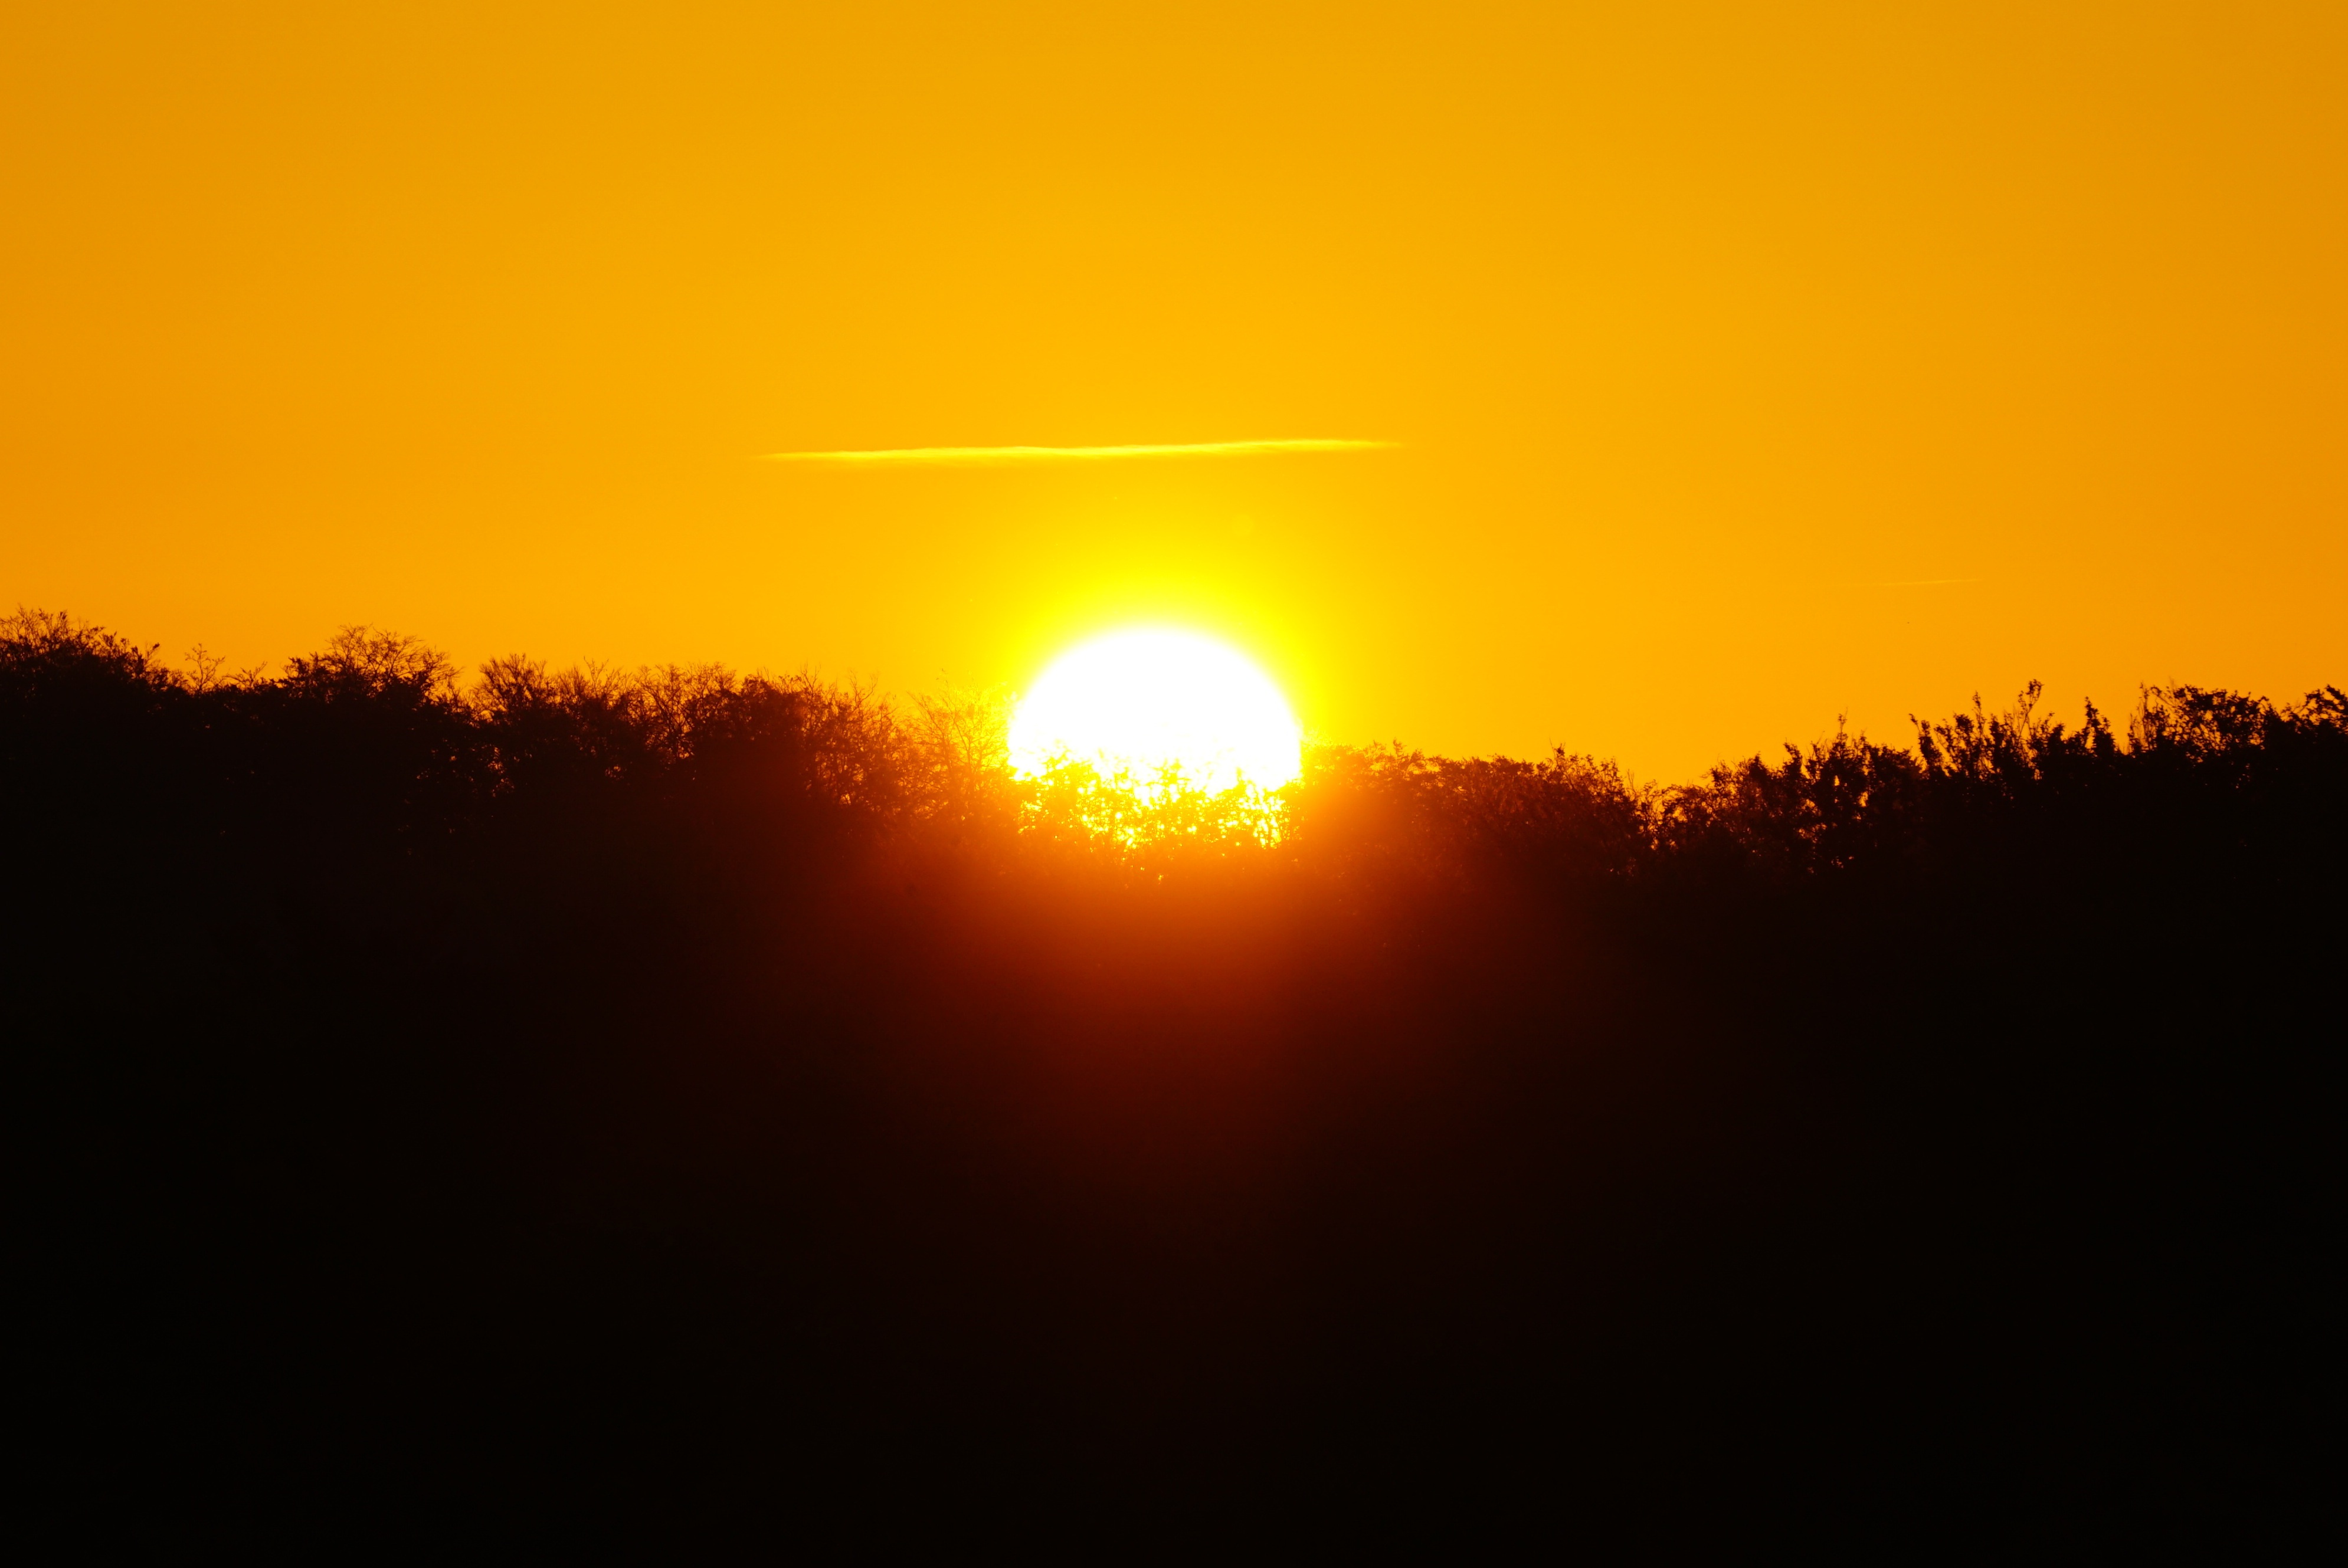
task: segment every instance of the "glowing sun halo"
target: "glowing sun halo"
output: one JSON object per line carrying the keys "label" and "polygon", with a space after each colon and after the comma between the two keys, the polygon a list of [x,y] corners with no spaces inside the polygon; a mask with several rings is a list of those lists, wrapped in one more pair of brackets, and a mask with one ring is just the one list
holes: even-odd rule
{"label": "glowing sun halo", "polygon": [[1059,657],[1035,682],[1015,709],[1009,738],[1013,765],[1032,776],[1060,754],[1148,783],[1168,763],[1179,763],[1189,784],[1219,792],[1242,778],[1254,786],[1276,789],[1299,774],[1301,733],[1287,701],[1270,679],[1240,653],[1209,638],[1182,631],[1153,629],[1120,631],[1081,644]]}

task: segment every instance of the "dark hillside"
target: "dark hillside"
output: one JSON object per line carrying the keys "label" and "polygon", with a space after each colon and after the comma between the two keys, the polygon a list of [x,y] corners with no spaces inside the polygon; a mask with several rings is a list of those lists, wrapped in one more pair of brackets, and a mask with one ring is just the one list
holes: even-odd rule
{"label": "dark hillside", "polygon": [[0,938],[54,1468],[78,1493],[259,1529],[366,1519],[380,1533],[473,1509],[520,1540],[638,1514],[673,1533],[741,1511],[785,1542],[1013,1520],[1031,1536],[1121,1512],[1120,1549],[1201,1529],[1236,1501],[1282,1501],[1299,1530],[1462,1532],[1513,1517],[1570,1539],[1597,1523],[1999,1545],[2209,1528],[2255,1539],[2312,1482],[2301,1442],[2337,1105],[2348,700],[2330,688],[2290,707],[2198,688],[2148,691],[2125,726],[1973,712],[1889,748],[1849,735],[1653,792],[1601,764],[1323,751],[1280,802],[1137,800],[1079,769],[1022,784],[1000,768],[1000,713],[705,670],[561,672],[507,660],[472,684],[412,642],[355,632],[277,679],[190,680],[103,632],[28,614],[0,634]]}

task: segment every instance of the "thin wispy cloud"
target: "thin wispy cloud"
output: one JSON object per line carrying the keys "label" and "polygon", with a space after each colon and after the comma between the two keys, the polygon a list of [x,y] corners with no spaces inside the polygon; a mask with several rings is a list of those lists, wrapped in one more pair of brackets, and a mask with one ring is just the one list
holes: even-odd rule
{"label": "thin wispy cloud", "polygon": [[849,466],[999,466],[1148,459],[1220,457],[1297,454],[1353,452],[1392,449],[1396,443],[1363,439],[1302,438],[1204,443],[1077,446],[950,446],[765,454],[765,460],[782,463]]}
{"label": "thin wispy cloud", "polygon": [[1963,585],[1978,583],[1987,579],[1978,576],[1903,579],[1850,579],[1828,582],[1824,586],[1835,588],[1881,589]]}

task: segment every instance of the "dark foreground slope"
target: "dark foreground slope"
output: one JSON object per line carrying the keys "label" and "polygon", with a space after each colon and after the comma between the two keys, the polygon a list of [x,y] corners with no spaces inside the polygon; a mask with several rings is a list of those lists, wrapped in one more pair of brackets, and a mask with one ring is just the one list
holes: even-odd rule
{"label": "dark foreground slope", "polygon": [[2124,736],[2011,715],[1921,729],[1914,753],[1844,739],[1672,793],[1631,791],[1609,768],[1328,753],[1292,796],[1272,848],[1199,808],[1105,844],[1086,780],[1023,793],[996,771],[983,711],[894,714],[852,694],[685,671],[627,680],[498,665],[469,692],[412,646],[353,636],[276,682],[190,682],[102,635],[22,617],[0,644],[6,1010],[40,1327],[29,1356],[57,1479],[103,1513],[385,1531],[477,1509],[524,1535],[636,1515],[672,1532],[745,1512],[777,1542],[1011,1522],[1130,1546],[1252,1501],[1313,1532],[1705,1528],[2018,1542],[2198,1524],[2255,1533],[2313,1483],[2302,1440],[2335,1101],[2348,713],[2335,691],[2288,710],[2215,692],[2150,692]]}

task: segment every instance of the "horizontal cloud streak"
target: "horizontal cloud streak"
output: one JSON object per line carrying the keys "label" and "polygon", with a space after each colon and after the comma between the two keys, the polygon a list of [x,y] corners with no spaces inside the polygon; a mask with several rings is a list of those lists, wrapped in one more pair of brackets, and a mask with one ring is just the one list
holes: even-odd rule
{"label": "horizontal cloud streak", "polygon": [[1278,439],[1169,445],[1139,445],[1089,446],[957,446],[822,452],[788,452],[766,455],[765,461],[851,466],[987,466],[1136,459],[1184,458],[1364,451],[1393,448],[1395,442],[1355,439]]}

